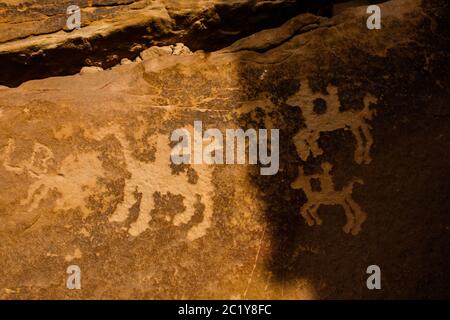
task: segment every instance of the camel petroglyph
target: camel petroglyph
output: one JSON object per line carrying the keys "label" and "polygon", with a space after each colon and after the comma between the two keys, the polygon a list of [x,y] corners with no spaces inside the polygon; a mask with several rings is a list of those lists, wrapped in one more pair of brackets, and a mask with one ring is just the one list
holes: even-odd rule
{"label": "camel petroglyph", "polygon": [[[362,179],[354,179],[341,190],[336,190],[331,173],[332,167],[330,163],[326,162],[322,164],[322,173],[306,176],[302,167],[299,167],[299,176],[291,185],[293,189],[302,189],[305,193],[308,200],[303,206],[301,210],[301,214],[308,225],[313,226],[314,224],[321,225],[322,221],[318,214],[318,210],[321,205],[340,205],[344,210],[348,222],[343,227],[344,232],[356,235],[361,231],[361,226],[366,219],[367,215],[353,199],[352,195],[353,189],[355,183],[363,184]],[[313,186],[314,179],[319,184],[316,190]]]}

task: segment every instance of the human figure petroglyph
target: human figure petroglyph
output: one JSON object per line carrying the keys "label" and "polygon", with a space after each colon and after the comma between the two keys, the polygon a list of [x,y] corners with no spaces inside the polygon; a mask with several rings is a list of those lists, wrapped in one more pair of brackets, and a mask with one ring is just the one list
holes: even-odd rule
{"label": "human figure petroglyph", "polygon": [[337,87],[333,86],[328,87],[328,95],[313,92],[307,85],[302,85],[300,91],[287,100],[290,105],[297,106],[301,108],[305,123],[305,127],[300,130],[294,139],[298,152],[302,160],[306,161],[310,155],[316,157],[323,154],[323,150],[319,147],[318,143],[321,132],[331,132],[340,129],[350,130],[355,138],[356,142],[356,149],[354,155],[355,161],[359,164],[369,164],[371,161],[370,153],[373,142],[371,131],[371,126],[368,122],[372,120],[377,111],[370,109],[370,104],[378,102],[372,95],[366,95],[364,99],[364,109],[357,111],[340,111],[340,104]]}
{"label": "human figure petroglyph", "polygon": [[[355,183],[363,184],[362,179],[354,179],[341,190],[336,190],[331,173],[332,167],[330,163],[326,162],[322,164],[322,173],[306,176],[302,167],[299,167],[299,177],[290,185],[294,189],[302,189],[305,193],[308,200],[301,209],[301,214],[308,225],[313,226],[314,224],[321,225],[322,221],[318,214],[318,210],[321,205],[340,205],[344,210],[348,222],[343,227],[344,232],[356,235],[361,231],[361,226],[366,219],[367,215],[353,199],[352,194]],[[314,190],[312,184],[315,179],[319,184],[318,190]]]}

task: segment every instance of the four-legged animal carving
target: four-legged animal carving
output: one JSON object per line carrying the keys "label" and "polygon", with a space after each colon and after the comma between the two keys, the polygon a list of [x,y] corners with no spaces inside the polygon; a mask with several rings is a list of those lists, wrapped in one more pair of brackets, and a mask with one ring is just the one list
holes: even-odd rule
{"label": "four-legged animal carving", "polygon": [[211,223],[213,212],[213,193],[212,176],[213,168],[206,165],[194,166],[199,177],[195,184],[190,183],[187,174],[176,175],[172,172],[170,159],[171,151],[168,137],[158,134],[156,143],[157,149],[154,162],[145,163],[138,160],[132,155],[132,151],[125,137],[119,133],[113,133],[122,145],[127,169],[132,176],[125,181],[124,199],[117,207],[109,221],[116,222],[124,222],[130,214],[130,210],[136,202],[135,192],[142,193],[139,210],[139,216],[130,226],[128,232],[133,236],[138,236],[147,229],[152,218],[151,211],[155,209],[154,196],[157,191],[163,194],[171,193],[183,196],[184,212],[177,214],[171,222],[176,226],[189,223],[194,215],[199,199],[204,206],[203,220],[188,231],[187,239],[192,241],[204,236]]}
{"label": "four-legged animal carving", "polygon": [[300,107],[305,123],[305,127],[301,129],[294,138],[298,152],[302,160],[306,161],[310,154],[314,157],[321,155],[323,151],[318,144],[321,132],[331,132],[340,129],[351,130],[356,140],[355,161],[359,164],[363,163],[368,164],[371,162],[370,151],[373,144],[373,139],[371,133],[371,127],[368,121],[371,121],[376,112],[370,109],[370,104],[376,102],[375,98],[368,94],[364,99],[364,109],[357,111],[340,111],[340,103],[338,95],[338,89],[332,85],[328,87],[329,94],[313,93],[307,85],[302,85],[301,90],[289,99],[287,103]]}
{"label": "four-legged animal carving", "polygon": [[97,188],[97,177],[104,175],[101,162],[96,153],[90,153],[75,155],[70,155],[62,161],[60,165],[56,166],[54,155],[51,149],[44,145],[37,142],[34,143],[31,158],[17,163],[13,161],[13,153],[17,147],[14,140],[10,139],[6,147],[6,151],[3,155],[3,165],[6,171],[12,172],[19,175],[26,174],[32,178],[34,182],[29,186],[27,197],[20,202],[21,205],[26,207],[26,212],[30,213],[39,208],[42,200],[46,199],[51,191],[56,191],[60,195],[55,203],[55,208],[65,210],[79,208],[86,216],[89,211],[86,200],[90,193]]}
{"label": "four-legged animal carving", "polygon": [[[355,179],[341,190],[336,190],[331,174],[332,165],[326,162],[321,165],[324,173],[306,176],[302,167],[299,168],[299,175],[296,181],[291,184],[292,188],[297,189],[302,189],[305,193],[308,200],[301,209],[301,214],[310,226],[315,224],[319,225],[323,222],[318,215],[318,210],[321,205],[340,205],[344,209],[347,220],[347,222],[343,228],[344,232],[356,235],[360,232],[361,226],[366,219],[366,214],[357,203],[353,200],[352,196],[353,188],[355,183],[364,184],[360,179]],[[319,182],[319,190],[313,190],[312,181]]]}
{"label": "four-legged animal carving", "polygon": [[[172,172],[170,159],[171,151],[168,136],[156,135],[156,142],[157,150],[154,162],[142,162],[133,156],[133,151],[123,133],[117,130],[99,129],[94,136],[100,140],[111,134],[115,136],[121,144],[127,171],[130,173],[130,178],[125,180],[124,199],[118,204],[114,213],[110,218],[110,222],[124,222],[130,215],[130,210],[137,201],[135,193],[142,193],[138,208],[139,212],[137,219],[131,223],[128,232],[136,237],[147,229],[152,218],[150,214],[155,207],[154,197],[156,193],[182,195],[185,209],[174,216],[170,221],[176,226],[190,223],[196,212],[197,208],[203,207],[202,220],[189,228],[187,235],[187,240],[193,241],[204,236],[211,224],[213,209],[213,197],[214,187],[212,181],[213,168],[207,165],[195,166],[197,177],[195,182],[190,181],[187,173],[176,174]],[[100,187],[97,182],[97,178],[107,175],[98,154],[94,152],[71,154],[57,164],[52,151],[47,147],[39,143],[34,143],[31,158],[18,162],[13,161],[13,153],[16,148],[14,140],[10,139],[7,145],[0,150],[0,164],[7,171],[17,174],[26,174],[33,178],[33,182],[30,186],[26,198],[21,201],[20,205],[25,207],[27,213],[39,209],[42,201],[48,198],[52,191],[56,192],[58,196],[55,202],[55,209],[67,210],[79,208],[86,217],[91,211],[86,200]]]}

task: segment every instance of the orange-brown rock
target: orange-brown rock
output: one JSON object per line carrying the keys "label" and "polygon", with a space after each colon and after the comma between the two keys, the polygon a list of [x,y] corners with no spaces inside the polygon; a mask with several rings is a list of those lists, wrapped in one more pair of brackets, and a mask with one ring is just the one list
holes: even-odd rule
{"label": "orange-brown rock", "polygon": [[[166,49],[152,49],[139,61],[116,66],[110,70],[86,69],[81,74],[30,81],[15,89],[0,87],[0,298],[138,298],[191,299],[199,298],[242,299],[411,298],[448,296],[448,202],[449,134],[448,23],[443,19],[446,7],[444,1],[396,0],[383,3],[383,29],[367,31],[365,7],[351,8],[330,19],[303,13],[275,29],[264,30],[213,53],[198,52],[175,55]],[[170,159],[172,131],[180,127],[191,130],[195,120],[202,120],[205,128],[280,128],[280,171],[275,176],[261,176],[256,165],[174,165]],[[382,266],[384,291],[368,291],[365,284],[366,268],[373,263]],[[82,271],[82,290],[66,289],[67,266],[78,265]],[[138,4],[124,1],[123,14],[131,14],[127,7]]]}

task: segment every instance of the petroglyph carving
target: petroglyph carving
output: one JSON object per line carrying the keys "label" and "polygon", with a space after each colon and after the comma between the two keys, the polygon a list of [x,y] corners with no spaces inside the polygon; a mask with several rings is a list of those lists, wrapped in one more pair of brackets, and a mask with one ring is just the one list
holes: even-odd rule
{"label": "petroglyph carving", "polygon": [[71,155],[64,159],[57,170],[53,153],[48,147],[37,142],[34,143],[32,155],[30,159],[14,165],[13,154],[16,148],[15,140],[10,139],[3,155],[3,165],[6,170],[18,174],[26,174],[35,180],[30,186],[28,190],[27,197],[20,202],[21,205],[26,207],[26,212],[31,212],[39,208],[41,201],[48,197],[50,190],[60,194],[55,203],[55,209],[66,210],[80,208],[85,216],[89,211],[86,204],[86,198],[96,190],[97,177],[104,175],[101,161],[95,153],[88,153],[77,155]]}
{"label": "petroglyph carving", "polygon": [[127,169],[131,173],[131,178],[126,181],[124,191],[124,199],[117,207],[113,215],[110,219],[111,222],[123,222],[130,216],[130,210],[136,202],[135,192],[143,193],[140,203],[138,220],[132,222],[128,231],[131,236],[138,236],[148,228],[151,220],[151,211],[155,209],[154,196],[156,192],[163,194],[169,193],[184,196],[183,203],[185,207],[185,211],[176,215],[171,222],[176,226],[189,223],[194,215],[199,199],[204,207],[202,222],[194,226],[188,231],[187,239],[192,241],[204,236],[211,223],[213,205],[212,194],[213,196],[212,170],[211,166],[203,165],[194,166],[198,176],[198,179],[195,184],[190,183],[187,174],[181,173],[178,175],[172,173],[170,159],[171,152],[169,136],[157,135],[156,140],[157,150],[154,162],[145,163],[134,158],[130,147],[125,137],[118,133],[113,133],[120,141],[122,145]]}
{"label": "petroglyph carving", "polygon": [[[332,165],[326,162],[322,164],[322,173],[306,176],[302,167],[299,167],[299,177],[290,185],[295,189],[302,189],[305,193],[308,200],[301,209],[301,214],[306,221],[308,225],[313,226],[314,224],[321,225],[322,221],[318,214],[318,210],[321,205],[340,205],[344,209],[347,220],[347,222],[343,228],[344,232],[356,235],[360,232],[361,226],[366,219],[366,214],[361,208],[352,198],[353,188],[355,183],[363,184],[362,179],[354,179],[341,190],[336,190],[331,173]],[[313,180],[319,183],[318,190],[313,188]]]}
{"label": "petroglyph carving", "polygon": [[3,160],[3,165],[6,171],[11,172],[18,174],[26,173],[35,178],[38,178],[39,176],[48,172],[50,163],[53,159],[53,154],[51,150],[47,147],[39,143],[34,143],[31,157],[29,160],[25,160],[17,163],[16,164],[13,158],[13,154],[16,148],[16,142],[12,139],[8,139],[8,143],[4,150],[0,160]]}
{"label": "petroglyph carving", "polygon": [[55,190],[61,195],[56,201],[55,208],[65,210],[80,208],[84,216],[87,216],[90,211],[87,206],[86,199],[97,190],[97,178],[104,175],[102,163],[98,158],[97,154],[92,152],[78,155],[69,155],[62,163],[58,172],[40,176],[38,180],[31,185],[28,192],[28,197],[20,204],[28,206],[29,212],[35,209],[39,206],[41,200],[45,199],[50,191]]}
{"label": "petroglyph carving", "polygon": [[376,111],[370,109],[370,103],[376,103],[376,99],[370,95],[366,95],[364,99],[364,109],[359,111],[340,111],[340,104],[337,87],[331,86],[328,87],[328,95],[313,92],[307,85],[302,85],[300,91],[289,99],[288,104],[301,107],[305,123],[305,128],[302,128],[294,138],[297,150],[302,160],[306,161],[310,155],[316,157],[323,154],[323,150],[319,147],[318,143],[321,132],[329,132],[341,129],[351,130],[352,133],[356,140],[355,161],[359,164],[368,164],[371,162],[370,151],[373,144],[373,139],[371,133],[371,127],[368,121],[371,121],[376,113]]}
{"label": "petroglyph carving", "polygon": [[[125,181],[124,198],[119,204],[110,219],[111,222],[123,222],[130,216],[130,210],[136,203],[135,192],[143,193],[140,202],[138,218],[130,226],[128,231],[132,236],[137,236],[147,229],[151,220],[151,211],[155,208],[154,193],[183,195],[184,211],[175,215],[172,220],[173,225],[178,226],[189,223],[198,210],[202,210],[203,219],[188,230],[187,239],[191,241],[203,237],[210,226],[213,211],[213,190],[212,175],[213,167],[206,165],[193,165],[197,178],[194,182],[190,180],[187,173],[173,174],[171,167],[170,157],[171,153],[169,136],[158,135],[154,136],[157,148],[154,162],[143,162],[136,159],[133,155],[133,151],[122,132],[107,129],[98,131],[89,137],[99,140],[111,134],[118,139],[121,145],[127,170],[130,174],[130,178]],[[97,152],[91,152],[69,155],[57,165],[52,151],[44,145],[38,142],[34,143],[32,153],[27,160],[15,161],[16,142],[11,138],[1,150],[0,161],[6,171],[16,174],[25,174],[34,180],[29,187],[26,198],[20,201],[20,205],[25,207],[25,212],[32,212],[38,209],[44,200],[55,194],[54,208],[59,210],[80,209],[83,215],[87,216],[90,212],[86,199],[97,192],[100,187],[97,182],[98,178],[107,176]],[[84,133],[88,134],[89,130]]]}
{"label": "petroglyph carving", "polygon": [[[301,108],[305,126],[297,133],[294,139],[298,154],[303,161],[307,161],[310,156],[315,157],[322,155],[323,151],[318,144],[321,132],[330,132],[341,129],[350,130],[355,138],[356,144],[354,155],[355,162],[359,164],[367,164],[371,162],[370,152],[374,141],[371,132],[370,122],[377,112],[370,108],[372,103],[378,102],[374,97],[368,94],[363,98],[364,109],[356,111],[352,110],[344,111],[340,110],[341,105],[339,99],[337,87],[329,85],[327,89],[329,94],[313,93],[308,85],[302,85],[300,90],[288,100],[289,104]],[[341,205],[348,221],[343,228],[344,232],[356,235],[360,232],[361,226],[366,219],[366,214],[352,198],[354,183],[364,184],[361,179],[355,179],[341,190],[336,190],[331,173],[332,165],[326,162],[322,166],[322,173],[309,176],[305,176],[303,168],[299,167],[299,175],[297,179],[291,186],[295,189],[301,189],[306,193],[307,203],[301,208],[301,213],[307,224],[311,226],[315,224],[319,225],[323,222],[318,215],[318,210],[321,205]],[[320,186],[312,187],[314,182]]]}

